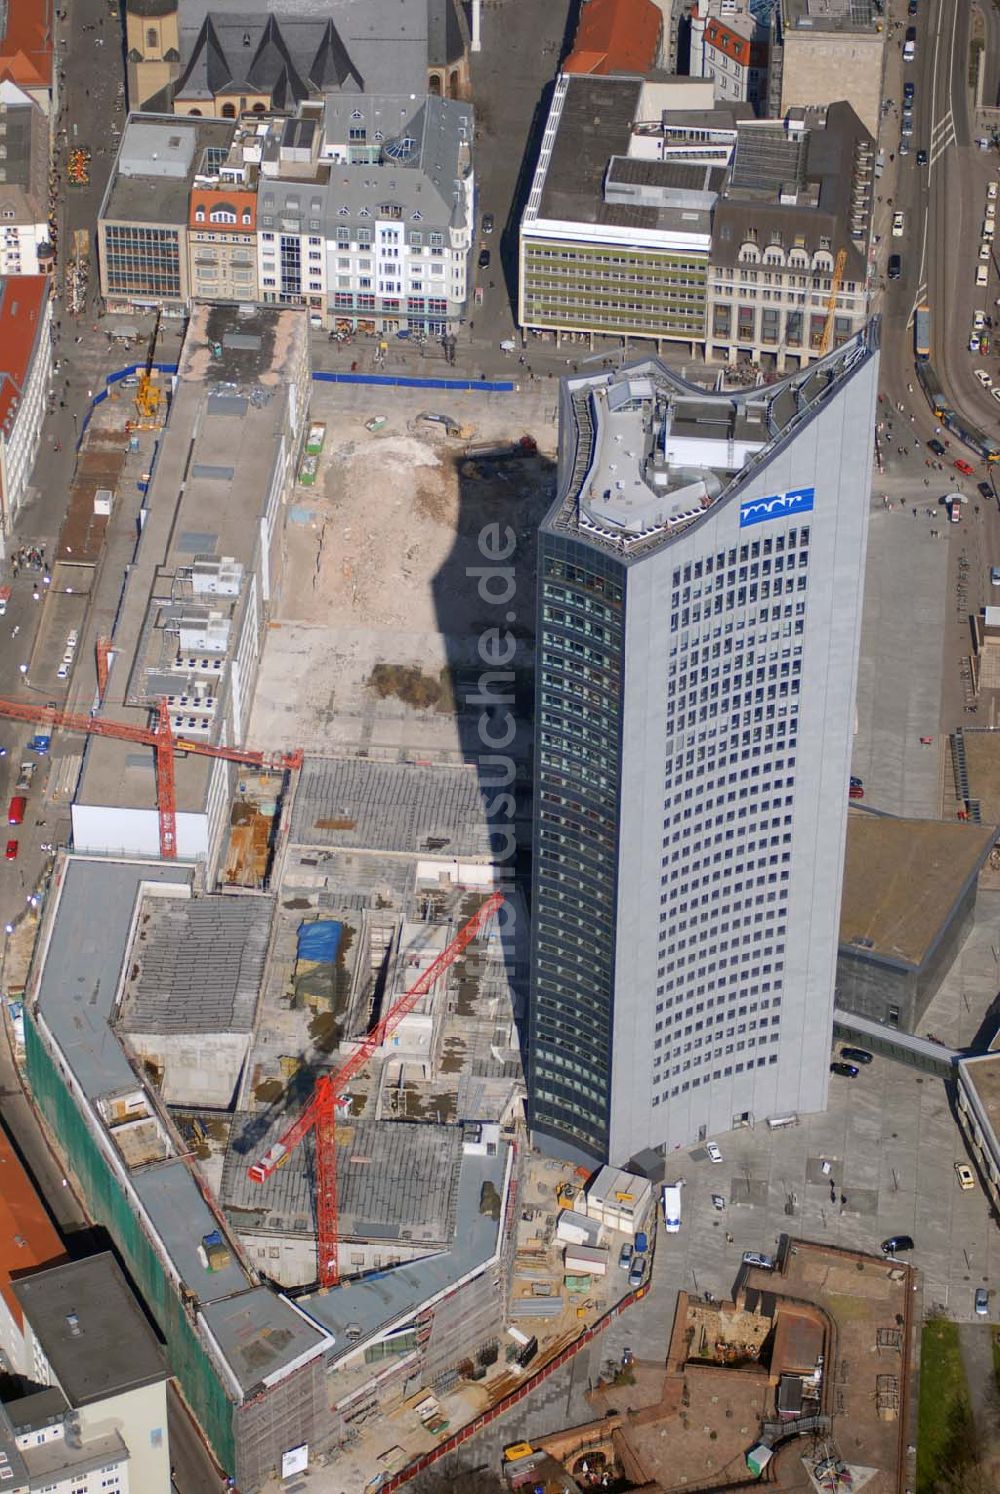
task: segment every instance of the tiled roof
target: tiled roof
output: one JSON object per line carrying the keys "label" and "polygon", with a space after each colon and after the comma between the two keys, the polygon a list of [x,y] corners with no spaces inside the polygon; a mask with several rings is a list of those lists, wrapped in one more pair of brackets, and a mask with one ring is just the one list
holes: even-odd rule
{"label": "tiled roof", "polygon": [[603,75],[618,72],[646,74],[657,64],[663,14],[652,0],[588,0],[582,11],[572,52],[564,65],[565,72]]}
{"label": "tiled roof", "polygon": [[6,0],[4,33],[0,45],[0,78],[8,77],[23,87],[51,87],[53,50],[52,33],[52,0]]}
{"label": "tiled roof", "polygon": [[751,45],[749,40],[741,36],[717,20],[711,19],[706,28],[706,42],[734,61],[745,67],[750,65]]}
{"label": "tiled roof", "polygon": [[38,330],[49,287],[48,276],[8,276],[0,280],[0,438],[5,437],[13,420],[21,393],[26,383],[36,343]]}
{"label": "tiled roof", "polygon": [[23,1322],[20,1305],[11,1289],[11,1280],[34,1269],[54,1264],[66,1258],[63,1243],[30,1179],[4,1133],[0,1130],[0,1293],[18,1326]]}
{"label": "tiled roof", "polygon": [[[255,232],[257,196],[254,192],[238,189],[211,189],[195,188],[191,191],[188,225],[193,228],[211,227],[213,231],[237,233]],[[237,222],[229,223],[212,219],[212,211],[220,208],[231,210],[236,216]],[[242,222],[245,211],[250,213],[249,223]],[[199,209],[204,209],[204,217],[200,219],[196,216]]]}

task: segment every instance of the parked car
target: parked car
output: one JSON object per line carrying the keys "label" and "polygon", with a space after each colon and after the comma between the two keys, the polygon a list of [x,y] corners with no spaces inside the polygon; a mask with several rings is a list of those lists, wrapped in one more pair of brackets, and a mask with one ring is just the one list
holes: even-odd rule
{"label": "parked car", "polygon": [[928,441],[927,446],[935,455],[940,457],[945,455],[946,448],[942,442],[936,438]]}
{"label": "parked car", "polygon": [[1000,402],[1000,387],[995,387],[990,391],[993,398],[999,402]]}
{"label": "parked car", "polygon": [[645,1260],[644,1256],[634,1255],[628,1278],[628,1284],[630,1288],[634,1290],[641,1286],[644,1278],[645,1270]]}
{"label": "parked car", "polygon": [[913,1239],[909,1235],[901,1234],[887,1238],[882,1242],[881,1247],[882,1253],[887,1256],[891,1256],[904,1252],[912,1251],[915,1247]]}
{"label": "parked car", "polygon": [[853,800],[863,800],[865,796],[863,788],[853,785],[849,785],[849,798]]}
{"label": "parked car", "polygon": [[990,388],[992,385],[992,379],[989,373],[985,369],[974,369],[974,376],[981,384],[985,388]]}
{"label": "parked car", "polygon": [[903,95],[905,101],[912,103],[915,95],[915,84],[911,79],[904,82]]}
{"label": "parked car", "polygon": [[989,1292],[988,1288],[981,1286],[976,1289],[974,1301],[975,1313],[979,1316],[987,1316],[989,1309]]}
{"label": "parked car", "polygon": [[648,1234],[644,1231],[638,1231],[635,1236],[634,1247],[635,1254],[644,1255],[648,1252]]}
{"label": "parked car", "polygon": [[972,1190],[975,1186],[975,1176],[971,1167],[963,1163],[955,1163],[955,1171],[959,1187],[964,1191]]}
{"label": "parked car", "polygon": [[893,215],[891,232],[893,237],[902,237],[904,233],[904,227],[905,221],[903,211],[897,210]]}
{"label": "parked car", "polygon": [[889,258],[887,271],[889,280],[898,280],[901,276],[901,256],[897,253],[892,253]]}
{"label": "parked car", "polygon": [[705,1144],[705,1149],[709,1158],[712,1163],[723,1163],[723,1155],[718,1145],[714,1141],[710,1141]]}
{"label": "parked car", "polygon": [[491,255],[490,250],[484,247],[480,251],[478,258],[478,267],[482,270],[489,268],[491,260]]}
{"label": "parked car", "polygon": [[6,860],[11,861],[15,860],[18,856],[19,844],[17,839],[9,839],[6,844],[6,850],[5,854]]}
{"label": "parked car", "polygon": [[990,581],[992,586],[1000,586],[1000,566],[992,566],[990,572]]}
{"label": "parked car", "polygon": [[742,1256],[742,1263],[747,1266],[752,1266],[768,1270],[774,1270],[777,1264],[773,1257],[765,1253],[753,1251],[745,1251]]}
{"label": "parked car", "polygon": [[954,466],[958,471],[967,476],[971,476],[975,473],[973,466],[963,459],[955,459]]}
{"label": "parked car", "polygon": [[858,1076],[859,1070],[857,1066],[849,1063],[839,1062],[835,1061],[830,1064],[830,1070],[831,1074],[841,1077],[848,1078],[854,1078]]}
{"label": "parked car", "polygon": [[633,1253],[633,1246],[626,1242],[622,1247],[619,1255],[618,1264],[620,1268],[626,1271],[630,1269]]}
{"label": "parked car", "polygon": [[982,309],[974,311],[973,324],[973,330],[977,332],[982,332],[985,327],[985,313]]}
{"label": "parked car", "polygon": [[840,1051],[840,1058],[852,1064],[866,1066],[872,1063],[873,1055],[868,1051],[854,1046],[843,1046]]}
{"label": "parked car", "polygon": [[487,235],[493,233],[495,224],[494,214],[490,213],[484,213],[482,219],[482,232]]}
{"label": "parked car", "polygon": [[989,500],[993,499],[993,491],[992,487],[988,482],[982,481],[977,484],[977,490],[984,499]]}

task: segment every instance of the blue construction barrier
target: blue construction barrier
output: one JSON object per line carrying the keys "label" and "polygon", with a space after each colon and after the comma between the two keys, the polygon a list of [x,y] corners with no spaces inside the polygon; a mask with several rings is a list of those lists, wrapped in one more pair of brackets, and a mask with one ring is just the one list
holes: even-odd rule
{"label": "blue construction barrier", "polygon": [[403,387],[457,391],[514,392],[517,386],[513,381],[492,381],[484,379],[465,379],[425,378],[402,376],[317,371],[312,374],[313,382],[343,383],[392,387]]}
{"label": "blue construction barrier", "polygon": [[[403,387],[455,391],[476,391],[494,393],[514,392],[517,388],[515,381],[505,380],[429,378],[343,372],[315,371],[312,375],[313,382],[353,384],[386,387]],[[145,369],[145,363],[136,363],[107,374],[104,381],[105,387],[94,396],[82,420],[76,447],[79,450],[93,410],[106,399],[111,388],[129,376],[142,373]],[[178,371],[178,364],[153,363],[152,368],[162,373],[173,375]]]}

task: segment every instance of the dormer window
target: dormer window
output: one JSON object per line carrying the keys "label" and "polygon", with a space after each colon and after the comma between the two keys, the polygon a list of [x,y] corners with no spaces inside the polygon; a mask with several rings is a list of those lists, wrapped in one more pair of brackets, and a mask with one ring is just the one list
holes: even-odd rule
{"label": "dormer window", "polygon": [[203,206],[197,206],[195,213],[195,221],[202,224],[205,220],[205,211]]}
{"label": "dormer window", "polygon": [[252,216],[249,209],[244,209],[242,213],[242,222],[243,226],[251,226]]}

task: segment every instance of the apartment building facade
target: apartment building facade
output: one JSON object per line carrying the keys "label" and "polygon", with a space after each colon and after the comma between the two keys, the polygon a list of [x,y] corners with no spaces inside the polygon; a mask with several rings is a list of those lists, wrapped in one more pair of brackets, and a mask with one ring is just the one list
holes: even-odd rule
{"label": "apartment building facade", "polygon": [[757,121],[740,126],[727,184],[715,207],[711,270],[708,278],[706,356],[713,361],[747,362],[782,372],[801,366],[852,338],[865,323],[869,308],[871,227],[875,191],[875,143],[849,104],[837,102],[819,116],[793,115],[783,122]]}
{"label": "apartment building facade", "polygon": [[15,275],[0,280],[0,345],[4,350],[4,368],[0,375],[0,556],[5,554],[22,505],[27,493],[32,470],[38,451],[52,375],[51,299],[48,275]]}
{"label": "apartment building facade", "polygon": [[719,102],[741,101],[749,103],[757,114],[766,113],[767,81],[768,28],[751,10],[747,0],[698,0],[690,15],[690,46],[689,69],[691,76],[711,78]]}
{"label": "apartment building facade", "polygon": [[50,272],[53,262],[52,234],[48,219],[49,119],[42,107],[8,77],[0,83],[0,274],[31,275]]}
{"label": "apartment building facade", "polygon": [[230,122],[165,116],[131,117],[100,216],[101,287],[114,311],[156,304],[179,315],[197,299],[305,306],[314,326],[392,334],[402,331],[437,337],[455,329],[465,316],[469,292],[469,258],[474,235],[473,113],[467,104],[428,96],[408,98],[353,95],[348,101],[305,107],[295,116]]}
{"label": "apartment building facade", "polygon": [[652,362],[565,382],[562,393],[558,493],[540,532],[529,1104],[533,1134],[542,1147],[566,1156],[623,1163],[646,1147],[671,1150],[757,1118],[823,1108],[827,1090],[878,360],[873,328],[815,367],[762,391],[709,396]]}

